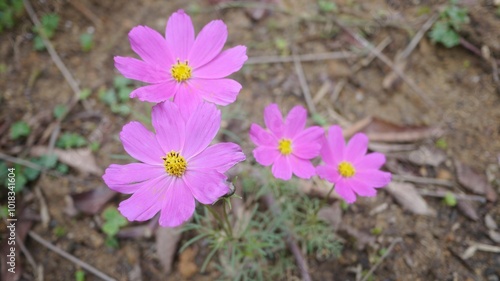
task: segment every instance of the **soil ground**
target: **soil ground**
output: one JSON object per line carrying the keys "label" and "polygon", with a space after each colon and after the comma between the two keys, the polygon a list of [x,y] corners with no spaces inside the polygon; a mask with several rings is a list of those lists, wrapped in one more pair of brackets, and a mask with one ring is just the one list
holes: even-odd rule
{"label": "soil ground", "polygon": [[[388,167],[393,173],[433,178],[458,182],[454,162],[464,163],[492,182],[493,191],[498,193],[500,152],[500,90],[489,61],[461,46],[449,49],[431,42],[426,34],[407,58],[405,72],[435,105],[427,105],[406,82],[399,81],[389,89],[384,89],[383,80],[392,70],[377,57],[354,73],[353,69],[365,58],[363,46],[335,24],[333,17],[345,23],[351,30],[362,35],[375,46],[387,38],[391,41],[382,52],[392,60],[404,49],[432,13],[441,9],[447,2],[427,0],[405,1],[380,0],[364,1],[336,0],[338,12],[330,14],[319,11],[316,1],[268,1],[270,5],[286,9],[289,14],[273,9],[256,11],[245,7],[222,8],[209,2],[163,1],[146,0],[134,2],[85,0],[76,5],[63,1],[31,1],[38,16],[51,12],[57,13],[61,20],[52,42],[59,55],[82,88],[89,88],[93,92],[87,101],[76,105],[61,125],[61,132],[76,132],[90,139],[99,131],[100,149],[93,154],[101,170],[113,163],[128,163],[113,156],[125,154],[117,136],[125,123],[148,115],[147,106],[135,100],[130,101],[133,114],[123,117],[112,112],[97,96],[100,89],[112,87],[114,77],[120,74],[113,67],[113,55],[133,56],[127,37],[128,30],[137,25],[147,25],[163,33],[168,16],[181,7],[190,12],[197,31],[210,20],[220,18],[229,26],[228,46],[247,44],[250,59],[261,56],[290,56],[294,51],[298,54],[316,54],[338,51],[360,54],[356,57],[302,62],[307,83],[313,98],[326,87],[327,93],[315,104],[317,114],[331,124],[341,121],[345,127],[370,115],[404,127],[419,126],[435,126],[441,129],[440,139],[447,145],[440,150],[446,160],[438,165],[416,165],[407,161],[409,152],[394,151],[395,144],[388,145]],[[356,280],[356,271],[366,273],[375,263],[374,258],[379,250],[388,247],[394,239],[402,239],[381,263],[370,280],[500,280],[500,253],[478,251],[467,260],[461,257],[470,245],[481,243],[499,246],[488,234],[492,229],[485,224],[486,214],[500,225],[500,209],[497,202],[474,203],[470,206],[477,215],[475,221],[455,208],[444,205],[441,198],[425,197],[427,204],[436,212],[432,215],[416,215],[408,211],[387,192],[381,191],[377,197],[361,199],[342,214],[342,223],[373,237],[374,242],[360,249],[359,237],[342,230],[338,234],[345,242],[341,257],[320,262],[309,256],[310,270],[314,280]],[[2,153],[27,159],[33,146],[48,146],[50,140],[42,135],[53,121],[52,112],[55,105],[66,103],[74,94],[47,52],[33,51],[32,23],[25,13],[13,29],[0,33],[0,57],[5,69],[0,75],[1,100],[0,105],[0,145]],[[47,226],[36,220],[31,230],[55,245],[119,280],[131,280],[130,273],[139,264],[143,280],[166,280],[156,255],[154,239],[122,239],[119,249],[113,250],[104,246],[105,236],[98,226],[99,216],[82,215],[74,217],[67,215],[67,199],[70,194],[91,190],[105,186],[99,176],[82,174],[72,168],[68,177],[44,176],[32,183],[19,195],[18,202],[37,215],[45,204],[51,218]],[[246,154],[250,156],[253,148],[247,137],[249,125],[254,122],[261,123],[264,106],[276,101],[285,113],[296,104],[306,104],[293,63],[256,63],[247,65],[232,77],[244,85],[237,102],[223,111],[227,117],[224,126],[239,138]],[[500,58],[500,22],[493,1],[467,0],[461,4],[469,9],[470,22],[460,35],[479,49],[488,48],[492,57]],[[44,280],[73,280],[77,266],[27,237],[26,245],[33,258],[43,269]],[[33,138],[21,141],[12,141],[7,137],[10,124],[23,119],[31,125]],[[79,41],[80,34],[94,31],[94,48],[89,52],[82,52]],[[22,255],[24,269],[20,280],[34,280],[35,272]],[[213,280],[218,274],[213,269],[208,274],[194,273],[189,280]],[[179,270],[180,260],[176,257],[170,281],[187,278]],[[426,138],[410,145],[435,149],[436,138]],[[434,190],[440,187],[430,184],[417,184],[417,189]],[[67,231],[63,237],[53,234],[58,225]],[[45,203],[34,192],[36,186],[42,191]],[[384,229],[380,235],[369,234],[375,228]],[[118,204],[125,196],[114,199],[110,204]],[[99,279],[87,273],[86,281]],[[3,226],[0,235],[8,235]]]}

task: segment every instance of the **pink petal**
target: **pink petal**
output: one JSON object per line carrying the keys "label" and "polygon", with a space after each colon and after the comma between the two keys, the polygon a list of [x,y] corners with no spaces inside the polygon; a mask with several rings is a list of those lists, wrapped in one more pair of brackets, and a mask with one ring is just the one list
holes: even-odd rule
{"label": "pink petal", "polygon": [[314,126],[301,131],[301,132],[296,135],[292,141],[293,147],[293,154],[301,158],[310,159],[318,156],[321,148],[321,141],[324,136],[324,130],[320,127]]}
{"label": "pink petal", "polygon": [[178,107],[172,102],[166,101],[155,105],[152,109],[152,123],[156,133],[156,139],[164,151],[165,155],[172,151],[178,152],[182,150],[185,139],[185,122],[182,118]]}
{"label": "pink petal", "polygon": [[347,203],[354,203],[356,200],[356,196],[354,192],[351,188],[346,182],[345,180],[339,180],[335,185],[335,190],[339,196],[343,198]]}
{"label": "pink petal", "polygon": [[186,60],[195,40],[194,29],[191,19],[183,10],[179,10],[172,14],[169,19],[167,23],[166,30],[166,40],[168,48],[172,55],[174,61],[178,60],[182,61]]}
{"label": "pink petal", "polygon": [[335,161],[334,160],[333,153],[326,137],[321,137],[320,141],[321,147],[320,151],[320,155],[323,161],[324,162],[329,165],[335,165],[334,163]]}
{"label": "pink petal", "polygon": [[276,148],[261,146],[253,150],[253,153],[254,157],[259,164],[264,166],[268,166],[274,163],[280,155],[279,151]]}
{"label": "pink petal", "polygon": [[264,113],[264,120],[267,127],[277,138],[282,138],[284,133],[284,127],[283,118],[277,104],[271,104],[265,108]]}
{"label": "pink petal", "polygon": [[214,138],[220,127],[221,117],[221,113],[214,104],[206,103],[201,103],[188,119],[186,126],[186,134],[185,143],[182,154],[187,158],[190,158],[196,155],[206,148]]}
{"label": "pink petal", "polygon": [[206,79],[190,79],[188,83],[191,88],[202,96],[206,100],[213,103],[224,106],[234,102],[242,87],[237,81],[230,79],[216,79],[212,80]]}
{"label": "pink petal", "polygon": [[272,172],[275,177],[284,180],[290,180],[292,176],[292,170],[288,157],[283,156],[279,155],[276,159],[273,166],[272,167]]}
{"label": "pink petal", "polygon": [[216,171],[202,170],[188,170],[185,174],[183,178],[184,182],[188,186],[196,200],[203,204],[212,204],[220,198],[228,193],[229,189],[226,181],[227,177],[224,175]]}
{"label": "pink petal", "polygon": [[354,177],[360,181],[362,181],[373,187],[378,188],[383,187],[389,184],[392,178],[392,174],[391,173],[378,170],[374,169],[369,169],[371,170],[362,170],[356,171],[355,175]]}
{"label": "pink petal", "polygon": [[309,160],[300,159],[292,155],[289,158],[290,164],[292,168],[293,174],[300,178],[306,179],[310,178],[316,174],[316,169]]}
{"label": "pink petal", "polygon": [[160,226],[165,227],[175,227],[180,225],[188,220],[193,215],[195,208],[195,201],[191,192],[181,179],[175,178],[165,194],[161,208],[161,212],[160,216],[159,221]]}
{"label": "pink petal", "polygon": [[129,164],[123,165],[112,164],[106,169],[102,178],[108,187],[113,190],[122,193],[128,194],[133,193],[143,186],[146,181],[165,175],[165,169],[163,166],[138,163],[133,163]]}
{"label": "pink petal", "polygon": [[127,153],[134,158],[145,163],[153,165],[163,165],[162,157],[164,157],[164,153],[156,139],[155,135],[149,131],[141,124],[138,122],[134,121],[125,125],[122,130],[120,134],[120,138]]}
{"label": "pink petal", "polygon": [[168,49],[166,40],[161,34],[154,30],[146,26],[135,26],[129,33],[129,39],[131,44],[132,50],[136,53],[147,63],[152,66],[157,66],[162,67],[168,70],[174,63],[173,58]]}
{"label": "pink petal", "polygon": [[357,163],[354,163],[358,169],[379,169],[383,166],[386,161],[386,158],[384,154],[374,152],[376,153],[371,153],[366,155],[357,161]]}
{"label": "pink petal", "polygon": [[329,129],[327,139],[327,144],[329,147],[329,152],[331,153],[331,157],[326,157],[322,154],[324,161],[332,161],[328,164],[336,165],[335,166],[345,159],[345,141],[343,136],[341,126],[331,126]]}
{"label": "pink petal", "polygon": [[287,138],[292,139],[300,132],[304,130],[306,124],[307,118],[307,113],[306,109],[301,106],[296,106],[291,109],[286,118],[285,123],[285,132],[284,136]]}
{"label": "pink petal", "polygon": [[345,180],[346,184],[351,187],[352,190],[360,196],[373,197],[376,195],[376,190],[365,182],[361,181],[356,178],[350,178]]}
{"label": "pink petal", "polygon": [[170,76],[166,68],[159,67],[156,65],[150,65],[143,61],[134,58],[115,56],[114,58],[115,66],[119,71],[122,75],[129,79],[137,80],[148,83],[159,83],[167,81]]}
{"label": "pink petal", "polygon": [[265,130],[259,125],[255,123],[251,125],[250,130],[249,132],[251,141],[255,144],[259,146],[267,146],[275,148],[278,147],[278,142],[274,135],[269,132]]}
{"label": "pink petal", "polygon": [[324,179],[331,183],[335,183],[339,182],[341,177],[339,173],[338,172],[337,168],[329,165],[321,165],[317,167],[316,168],[316,172],[321,179]]}
{"label": "pink petal", "polygon": [[198,169],[214,169],[221,173],[225,172],[236,164],[240,162],[245,160],[245,156],[242,151],[240,146],[234,143],[220,143],[210,146],[199,154],[188,160],[189,165],[189,169],[197,170]]}
{"label": "pink petal", "polygon": [[174,96],[177,90],[177,85],[172,81],[168,81],[160,84],[154,84],[140,87],[131,92],[130,97],[133,98],[137,98],[141,101],[149,102],[153,102],[155,103],[164,101]]}
{"label": "pink petal", "polygon": [[226,25],[220,20],[214,20],[209,23],[201,30],[196,39],[188,56],[189,64],[195,69],[201,67],[216,57],[221,51],[227,39],[227,34],[228,34]]}
{"label": "pink petal", "polygon": [[345,160],[355,163],[365,155],[367,151],[368,145],[368,138],[365,134],[361,133],[357,133],[350,139],[345,151]]}
{"label": "pink petal", "polygon": [[148,181],[146,185],[136,192],[128,199],[120,203],[118,209],[124,217],[125,216],[129,221],[144,221],[150,219],[161,209],[162,201],[165,196],[166,190],[169,189],[172,181],[171,177],[167,176]]}
{"label": "pink petal", "polygon": [[178,89],[178,90],[174,97],[174,103],[178,106],[181,115],[186,122],[196,109],[200,103],[204,100],[202,99],[200,94],[195,91],[186,83],[180,83]]}
{"label": "pink petal", "polygon": [[226,77],[235,72],[240,70],[245,62],[248,58],[246,54],[246,46],[237,46],[226,50],[221,53],[211,61],[203,66],[193,71],[193,75],[195,78],[214,79],[222,78]]}

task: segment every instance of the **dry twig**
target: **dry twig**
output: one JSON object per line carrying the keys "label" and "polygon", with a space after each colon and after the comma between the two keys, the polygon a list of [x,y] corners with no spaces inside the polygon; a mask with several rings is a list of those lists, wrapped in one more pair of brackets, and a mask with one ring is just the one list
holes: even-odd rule
{"label": "dry twig", "polygon": [[81,260],[59,248],[55,246],[41,237],[33,231],[29,231],[28,235],[36,241],[50,250],[72,262],[103,280],[108,281],[117,281],[113,278],[100,271],[94,267]]}
{"label": "dry twig", "polygon": [[339,51],[341,52],[316,53],[299,55],[293,56],[262,56],[250,57],[245,63],[245,65],[258,64],[283,63],[287,63],[294,62],[294,59],[298,59],[301,62],[319,61],[330,60],[344,59],[358,57],[361,55],[350,52]]}
{"label": "dry twig", "polygon": [[393,249],[396,244],[402,241],[403,240],[399,237],[395,239],[394,239],[390,245],[387,250],[378,261],[377,263],[372,266],[372,267],[367,273],[361,280],[362,281],[366,281],[387,257],[391,253]]}
{"label": "dry twig", "polygon": [[317,113],[316,108],[312,100],[309,86],[308,86],[306,78],[303,70],[302,65],[296,54],[296,51],[294,47],[293,52],[294,64],[296,72],[298,76],[300,85],[307,105],[310,113],[315,114]]}

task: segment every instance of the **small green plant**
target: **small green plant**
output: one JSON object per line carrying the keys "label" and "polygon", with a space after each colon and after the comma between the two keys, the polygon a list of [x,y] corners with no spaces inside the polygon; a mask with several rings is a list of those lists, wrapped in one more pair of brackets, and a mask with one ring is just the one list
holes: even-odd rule
{"label": "small green plant", "polygon": [[113,87],[112,89],[102,89],[99,93],[99,97],[102,102],[109,106],[112,112],[124,116],[128,116],[131,112],[131,108],[127,103],[129,100],[130,93],[132,92],[131,81],[121,76],[117,76],[114,80]]}
{"label": "small green plant", "polygon": [[83,270],[79,269],[80,270],[75,271],[75,281],[85,281],[85,272]]}
{"label": "small green plant", "polygon": [[104,210],[102,215],[104,222],[102,226],[102,230],[107,236],[105,244],[109,247],[114,248],[118,248],[118,242],[115,236],[124,225],[125,227],[128,223],[127,220],[123,217],[115,207],[109,207]]}
{"label": "small green plant", "polygon": [[88,52],[93,48],[94,44],[93,38],[93,34],[89,33],[84,33],[80,35],[80,45],[83,52]]}
{"label": "small green plant", "polygon": [[42,39],[41,34],[43,34],[49,39],[50,39],[54,36],[60,20],[60,17],[56,14],[50,13],[52,14],[47,14],[42,17],[41,20],[41,26],[40,28],[36,27],[34,27],[33,31],[34,31],[36,35],[34,38],[34,49],[38,51],[40,51],[45,50],[45,46]]}
{"label": "small green plant", "polygon": [[[15,172],[16,185],[14,191],[17,193],[23,190],[27,183],[36,180],[39,176],[41,172],[40,170],[31,167],[27,167],[16,164],[12,166]],[[43,156],[29,159],[32,163],[45,169],[53,169],[62,164],[57,162],[57,157],[54,155],[43,155]],[[7,187],[8,185],[8,180],[6,171],[8,167],[5,162],[0,161],[0,183]]]}
{"label": "small green plant", "polygon": [[79,95],[79,99],[82,100],[84,100],[88,99],[88,98],[91,94],[92,93],[90,89],[86,88],[82,89]]}
{"label": "small green plant", "polygon": [[440,43],[449,48],[456,46],[460,43],[460,37],[458,33],[460,30],[462,25],[468,23],[469,21],[468,13],[467,9],[458,7],[457,5],[457,1],[450,1],[450,4],[441,12],[439,20],[435,23],[432,29],[429,34],[432,41],[436,43]]}
{"label": "small green plant", "polygon": [[448,145],[445,139],[441,138],[437,140],[436,139],[435,146],[440,149],[445,150],[447,149]]}
{"label": "small green plant", "polygon": [[52,233],[58,238],[60,238],[66,235],[67,231],[63,226],[57,226],[53,229]]}
{"label": "small green plant", "polygon": [[16,140],[23,137],[27,137],[30,134],[31,130],[29,126],[26,122],[22,121],[18,121],[11,125],[10,130],[10,137],[12,140]]}
{"label": "small green plant", "polygon": [[18,18],[22,15],[24,8],[22,0],[0,0],[0,33],[7,29],[10,29],[14,27],[17,18]]}
{"label": "small green plant", "polygon": [[53,114],[56,119],[61,119],[64,114],[66,114],[67,109],[65,105],[59,104],[60,105],[56,105],[53,111]]}
{"label": "small green plant", "polygon": [[338,11],[338,9],[337,5],[333,1],[325,0],[319,0],[318,2],[318,6],[320,11],[325,13],[336,12]]}
{"label": "small green plant", "polygon": [[76,133],[63,133],[59,138],[56,143],[56,146],[60,148],[67,149],[76,148],[84,146],[87,144],[87,140],[83,137],[80,135]]}
{"label": "small green plant", "polygon": [[457,204],[457,200],[454,194],[447,192],[444,197],[443,200],[443,202],[446,206],[451,207],[455,207]]}

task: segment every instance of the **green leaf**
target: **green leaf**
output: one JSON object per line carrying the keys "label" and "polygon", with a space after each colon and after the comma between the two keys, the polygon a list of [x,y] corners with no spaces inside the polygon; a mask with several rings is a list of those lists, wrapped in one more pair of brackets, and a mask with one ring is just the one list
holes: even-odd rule
{"label": "green leaf", "polygon": [[332,1],[323,0],[319,0],[318,3],[318,4],[320,11],[327,13],[330,12],[337,12],[338,10],[337,5]]}
{"label": "green leaf", "polygon": [[114,248],[114,249],[118,248],[119,244],[117,239],[115,237],[111,237],[110,236],[106,237],[105,241],[105,245],[110,248]]}
{"label": "green leaf", "polygon": [[132,88],[125,86],[126,87],[119,88],[118,93],[118,97],[121,102],[125,102],[129,100],[130,98],[130,94],[133,90]]}
{"label": "green leaf", "polygon": [[69,168],[66,164],[62,163],[58,163],[56,167],[56,170],[59,172],[63,174],[67,174],[69,172]]}
{"label": "green leaf", "polygon": [[56,146],[61,148],[66,149],[81,147],[87,144],[87,142],[85,138],[80,135],[76,133],[63,133],[59,138],[56,143]]}
{"label": "green leaf", "polygon": [[447,192],[444,197],[443,199],[443,203],[448,206],[451,207],[455,207],[457,204],[457,200],[455,196],[452,193],[448,192]]}
{"label": "green leaf", "polygon": [[80,269],[75,272],[75,281],[85,281],[85,272],[82,270]]}
{"label": "green leaf", "polygon": [[99,99],[106,104],[110,106],[117,103],[116,95],[114,90],[112,89],[108,89],[110,90],[101,90],[99,93]]}
{"label": "green leaf", "polygon": [[95,141],[91,143],[90,142],[89,148],[92,150],[90,151],[96,152],[98,151],[100,147],[100,143],[96,141]]}
{"label": "green leaf", "polygon": [[327,120],[322,116],[319,114],[316,113],[312,115],[312,120],[313,118],[314,122],[321,126],[327,126],[328,124]]}
{"label": "green leaf", "polygon": [[60,119],[66,113],[67,109],[65,105],[59,104],[60,105],[56,105],[53,112],[55,118]]}
{"label": "green leaf", "polygon": [[48,154],[44,155],[42,155],[39,159],[39,160],[38,164],[48,169],[54,168],[56,166],[57,162],[57,155],[53,154],[50,155]]}
{"label": "green leaf", "polygon": [[45,46],[41,37],[37,35],[37,36],[34,37],[33,41],[34,45],[33,46],[36,51],[41,51],[45,50]]}
{"label": "green leaf", "polygon": [[18,121],[18,122],[13,123],[10,129],[10,138],[14,140],[18,139],[22,137],[27,137],[30,133],[31,131],[29,126],[26,122],[22,121]]}
{"label": "green leaf", "polygon": [[88,99],[88,98],[91,94],[91,90],[87,88],[83,88],[85,89],[82,89],[79,95],[79,99],[81,100],[85,100]]}
{"label": "green leaf", "polygon": [[459,44],[460,38],[458,34],[452,29],[450,27],[446,22],[440,21],[435,23],[431,31],[430,32],[430,37],[433,42],[436,42],[441,43],[445,46],[449,48],[453,47]]}
{"label": "green leaf", "polygon": [[[16,173],[16,183],[14,192],[17,193],[23,190],[27,183],[28,183],[28,179],[26,178],[24,174],[20,173]],[[16,170],[18,170],[17,167]]]}
{"label": "green leaf", "polygon": [[128,86],[130,83],[131,85],[131,80],[128,79],[122,76],[116,76],[114,79],[114,86],[117,90],[118,89]]}
{"label": "green leaf", "polygon": [[48,38],[52,38],[55,33],[56,30],[59,23],[60,17],[56,14],[51,13],[43,16],[41,20],[42,27],[43,31]]}
{"label": "green leaf", "polygon": [[119,229],[119,226],[114,223],[110,222],[107,222],[103,224],[102,228],[103,232],[109,236],[114,236],[118,233]]}
{"label": "green leaf", "polygon": [[131,113],[131,109],[128,105],[122,104],[115,104],[111,105],[111,111],[120,115],[125,116],[129,115]]}
{"label": "green leaf", "polygon": [[82,51],[87,52],[88,52],[92,49],[94,45],[93,38],[93,34],[87,33],[85,33],[80,35],[80,44]]}
{"label": "green leaf", "polygon": [[24,174],[29,181],[33,181],[33,180],[37,179],[40,174],[40,170],[35,169],[28,167],[24,169]]}

